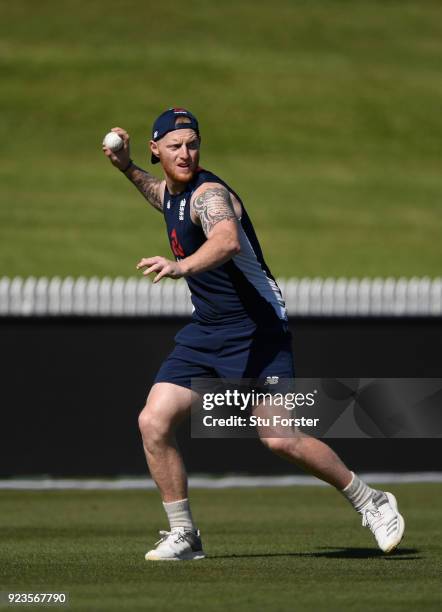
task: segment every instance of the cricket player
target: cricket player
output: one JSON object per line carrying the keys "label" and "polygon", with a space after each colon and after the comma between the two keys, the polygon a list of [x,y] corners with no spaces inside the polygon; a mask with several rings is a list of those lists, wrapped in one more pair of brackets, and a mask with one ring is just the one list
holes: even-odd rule
{"label": "cricket player", "polygon": [[[139,425],[148,466],[161,494],[170,529],[160,532],[161,539],[146,554],[146,560],[197,560],[205,557],[199,530],[195,526],[188,498],[187,476],[181,455],[175,441],[175,429],[189,414],[195,393],[191,388],[191,379],[200,377],[265,379],[269,377],[294,378],[294,366],[285,304],[280,291],[265,261],[251,221],[238,194],[215,174],[199,166],[201,139],[198,121],[192,113],[182,108],[172,108],[162,113],[154,122],[149,144],[152,164],[160,163],[165,177],[160,180],[131,161],[129,134],[119,126],[112,129],[124,140],[124,147],[115,152],[103,146],[104,153],[115,167],[131,181],[146,200],[164,216],[173,259],[157,256],[142,258],[136,267],[145,275],[154,274],[153,283],[166,277],[174,279],[186,278],[194,308],[191,322],[177,334],[175,348],[160,368],[139,418]],[[362,515],[362,524],[372,531],[379,547],[387,554],[398,545],[404,533],[404,519],[398,511],[395,495],[371,488],[346,467],[337,455],[322,441],[306,436],[263,437],[262,442],[272,451],[333,486],[345,496],[356,511]]]}

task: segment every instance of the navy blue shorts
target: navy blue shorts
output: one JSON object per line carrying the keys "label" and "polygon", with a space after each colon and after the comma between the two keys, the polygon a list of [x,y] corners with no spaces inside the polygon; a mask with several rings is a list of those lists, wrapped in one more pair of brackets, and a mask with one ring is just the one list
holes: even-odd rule
{"label": "navy blue shorts", "polygon": [[294,366],[290,333],[285,327],[257,332],[249,326],[216,326],[190,323],[175,336],[176,346],[163,363],[153,383],[168,382],[191,389],[191,378],[255,379],[264,380],[269,376],[294,379]]}

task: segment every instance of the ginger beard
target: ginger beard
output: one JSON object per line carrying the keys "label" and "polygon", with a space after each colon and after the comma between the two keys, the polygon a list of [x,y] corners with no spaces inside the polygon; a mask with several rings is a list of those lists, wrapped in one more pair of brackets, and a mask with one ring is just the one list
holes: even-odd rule
{"label": "ginger beard", "polygon": [[151,141],[150,145],[152,153],[159,157],[162,168],[167,177],[172,181],[176,183],[187,183],[191,181],[199,165],[199,149],[200,141],[198,136],[193,129],[179,129],[168,133],[158,142]]}

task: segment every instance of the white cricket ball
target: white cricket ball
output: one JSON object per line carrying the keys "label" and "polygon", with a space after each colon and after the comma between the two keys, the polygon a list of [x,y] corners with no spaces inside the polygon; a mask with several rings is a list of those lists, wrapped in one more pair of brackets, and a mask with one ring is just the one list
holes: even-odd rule
{"label": "white cricket ball", "polygon": [[105,135],[103,142],[103,145],[108,148],[112,151],[115,152],[121,149],[124,143],[122,138],[118,134],[114,132],[110,132]]}

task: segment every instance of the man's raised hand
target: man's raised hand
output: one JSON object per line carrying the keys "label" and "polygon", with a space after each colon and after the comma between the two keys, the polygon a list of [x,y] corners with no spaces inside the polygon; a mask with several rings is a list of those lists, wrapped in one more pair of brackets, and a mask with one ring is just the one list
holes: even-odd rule
{"label": "man's raised hand", "polygon": [[122,171],[126,169],[129,165],[130,161],[130,137],[128,133],[122,128],[118,127],[114,127],[111,131],[116,133],[122,138],[123,142],[123,147],[117,151],[113,151],[107,147],[103,145],[102,149],[104,153],[109,159],[113,165]]}

